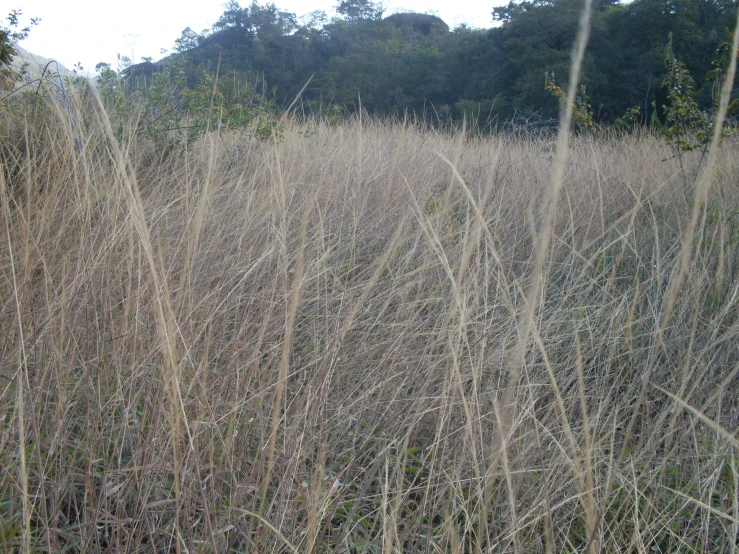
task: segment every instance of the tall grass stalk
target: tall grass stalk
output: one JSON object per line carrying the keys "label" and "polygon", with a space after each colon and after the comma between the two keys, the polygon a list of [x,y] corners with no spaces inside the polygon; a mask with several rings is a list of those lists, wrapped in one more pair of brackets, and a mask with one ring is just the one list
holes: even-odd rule
{"label": "tall grass stalk", "polygon": [[[739,310],[738,163],[732,138],[712,146],[713,165],[698,220],[683,193],[682,170],[698,167],[698,156],[664,160],[667,145],[650,134],[545,138],[436,131],[409,121],[348,120],[337,126],[324,120],[284,121],[283,135],[266,141],[224,131],[207,134],[194,144],[163,147],[114,128],[96,98],[81,96],[71,103],[84,150],[76,149],[65,112],[51,106],[32,121],[2,115],[2,215],[5,238],[0,245],[0,454],[0,482],[0,551],[139,552],[674,552],[735,552],[738,520],[736,455]],[[681,267],[685,270],[678,295],[671,291]],[[695,223],[686,262],[685,237]]]}

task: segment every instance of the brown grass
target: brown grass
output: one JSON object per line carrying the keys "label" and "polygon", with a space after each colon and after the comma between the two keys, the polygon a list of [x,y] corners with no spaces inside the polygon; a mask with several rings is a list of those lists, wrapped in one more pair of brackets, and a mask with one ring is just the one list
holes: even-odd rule
{"label": "brown grass", "polygon": [[[437,132],[395,122],[288,122],[279,142],[262,142],[226,132],[206,135],[195,146],[159,150],[138,140],[113,141],[100,109],[89,106],[77,115],[85,148],[79,153],[64,113],[46,115],[34,123],[7,121],[0,182],[4,239],[0,243],[0,550],[95,552],[577,552],[737,552],[739,525],[738,419],[739,161],[731,141],[717,151],[712,186],[692,240],[684,279],[668,318],[664,314],[671,277],[680,268],[682,235],[691,222],[692,191],[666,146],[650,135],[571,139],[551,224],[545,217],[557,147],[547,140]],[[688,157],[688,183],[698,176],[697,157]],[[543,232],[547,234],[543,258],[535,253]],[[531,328],[521,323],[531,306]]]}

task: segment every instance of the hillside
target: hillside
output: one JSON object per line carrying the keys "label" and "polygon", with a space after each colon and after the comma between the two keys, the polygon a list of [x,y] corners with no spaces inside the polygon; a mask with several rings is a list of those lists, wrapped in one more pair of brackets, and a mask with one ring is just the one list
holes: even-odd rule
{"label": "hillside", "polygon": [[[17,44],[15,47],[18,51],[18,55],[14,57],[11,66],[15,71],[20,71],[21,67],[25,67],[27,74],[27,78],[32,79],[39,79],[44,69],[51,60],[39,55],[32,54]],[[49,70],[56,72],[67,77],[75,77],[74,73],[60,63],[50,65]]]}
{"label": "hillside", "polygon": [[[365,12],[301,20],[273,5],[241,7],[233,1],[209,33],[199,34],[187,28],[175,45],[178,53],[162,61],[192,67],[207,67],[256,86],[282,106],[290,104],[302,89],[302,109],[318,113],[331,107],[354,112],[359,104],[376,116],[411,112],[431,120],[472,119],[484,125],[490,122],[501,127],[505,121],[556,121],[559,102],[545,89],[545,72],[565,80],[581,5],[573,0],[517,1],[493,11],[496,27],[487,30],[462,27],[450,30],[444,22],[423,14],[394,14],[381,19],[381,9],[367,0],[352,0],[344,4],[364,6]],[[703,109],[713,104],[715,88],[707,75],[713,68],[717,50],[728,40],[736,8],[736,0],[635,0],[629,3],[601,0],[594,3],[593,28],[583,68],[583,84],[596,121],[609,124],[632,108],[639,108],[643,124],[654,116],[662,119],[667,92],[662,85],[667,74],[666,47],[671,40],[676,57],[683,62],[696,84],[696,99]]]}

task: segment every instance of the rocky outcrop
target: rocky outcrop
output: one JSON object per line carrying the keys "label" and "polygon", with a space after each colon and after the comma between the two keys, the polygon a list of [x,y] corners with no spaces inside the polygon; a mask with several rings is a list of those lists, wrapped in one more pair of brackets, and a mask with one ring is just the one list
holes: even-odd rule
{"label": "rocky outcrop", "polygon": [[158,73],[164,71],[166,67],[164,64],[146,61],[138,64],[131,65],[121,72],[125,77],[151,77],[154,73]]}

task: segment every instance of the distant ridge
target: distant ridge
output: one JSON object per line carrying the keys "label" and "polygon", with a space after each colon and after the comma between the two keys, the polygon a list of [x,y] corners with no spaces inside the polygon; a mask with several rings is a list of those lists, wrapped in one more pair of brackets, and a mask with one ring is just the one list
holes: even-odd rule
{"label": "distant ridge", "polygon": [[[29,52],[23,48],[16,45],[15,47],[18,52],[11,65],[16,70],[20,70],[23,65],[27,64],[27,68],[28,77],[35,79],[39,78],[45,66],[52,60]],[[76,75],[58,62],[50,67],[50,70],[57,71],[63,76],[72,77]]]}

